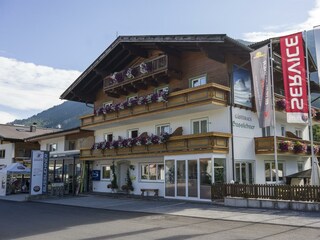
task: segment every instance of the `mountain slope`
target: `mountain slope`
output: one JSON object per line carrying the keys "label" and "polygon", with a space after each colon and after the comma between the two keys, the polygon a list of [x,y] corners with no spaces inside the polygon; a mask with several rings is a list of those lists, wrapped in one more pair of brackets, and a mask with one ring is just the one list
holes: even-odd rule
{"label": "mountain slope", "polygon": [[92,108],[85,105],[86,104],[76,102],[66,101],[66,102],[48,109],[42,112],[32,116],[26,119],[18,120],[13,121],[13,122],[9,124],[13,124],[32,125],[33,123],[37,123],[37,126],[41,127],[54,128],[60,127],[63,129],[68,129],[80,126],[80,122],[79,117],[93,112]]}

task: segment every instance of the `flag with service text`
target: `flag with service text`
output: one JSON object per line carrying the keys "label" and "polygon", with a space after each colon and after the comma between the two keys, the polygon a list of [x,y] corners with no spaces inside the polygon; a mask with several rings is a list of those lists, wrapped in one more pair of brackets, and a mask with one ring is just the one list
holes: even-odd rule
{"label": "flag with service text", "polygon": [[281,37],[280,38],[280,47],[281,51],[282,63],[283,78],[285,94],[286,103],[287,123],[308,123],[308,101],[307,90],[306,77],[305,58],[303,43],[302,32]]}
{"label": "flag with service text", "polygon": [[272,113],[271,90],[270,72],[269,65],[269,50],[267,45],[260,48],[250,53],[252,71],[253,83],[254,87],[255,101],[259,122],[259,126],[262,128],[273,125],[273,121],[271,113]]}

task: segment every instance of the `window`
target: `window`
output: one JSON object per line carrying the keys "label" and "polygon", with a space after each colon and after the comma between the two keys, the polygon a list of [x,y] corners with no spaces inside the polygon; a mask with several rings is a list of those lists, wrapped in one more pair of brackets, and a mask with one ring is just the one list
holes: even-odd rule
{"label": "window", "polygon": [[[268,183],[272,183],[276,182],[276,173],[275,162],[273,161],[266,161],[265,164],[265,181]],[[280,162],[278,162],[278,171],[279,181],[283,181],[284,171],[284,163]]]}
{"label": "window", "polygon": [[204,133],[208,132],[208,120],[209,119],[206,118],[202,119],[192,120],[192,133],[195,134]]}
{"label": "window", "polygon": [[104,135],[105,141],[111,142],[112,140],[113,142],[113,133],[107,133],[105,134]]}
{"label": "window", "polygon": [[134,138],[138,137],[138,129],[132,129],[128,130],[128,138]]}
{"label": "window", "polygon": [[141,164],[140,165],[140,180],[143,181],[149,181],[147,180],[156,181],[163,181],[164,179],[164,164],[162,163],[143,163]]}
{"label": "window", "polygon": [[264,137],[271,136],[271,130],[269,125],[268,127],[262,128],[262,136]]}
{"label": "window", "polygon": [[295,129],[295,135],[300,138],[302,138],[302,130],[300,129]]}
{"label": "window", "polygon": [[0,150],[0,158],[5,158],[5,149],[1,149],[3,150]]}
{"label": "window", "polygon": [[103,107],[111,106],[113,103],[113,101],[110,101],[103,103]]}
{"label": "window", "polygon": [[111,176],[110,165],[102,165],[101,170],[101,180],[110,180]]}
{"label": "window", "polygon": [[225,175],[225,165],[226,159],[220,158],[215,158],[214,161],[214,182],[217,183],[224,183],[226,178]]}
{"label": "window", "polygon": [[76,150],[76,140],[69,140],[68,143],[68,150]]}
{"label": "window", "polygon": [[51,152],[57,151],[57,144],[56,143],[52,143],[47,145],[47,150]]}
{"label": "window", "polygon": [[170,133],[170,125],[168,124],[165,124],[161,125],[157,125],[156,128],[156,135],[158,135],[158,136],[164,133]]}
{"label": "window", "polygon": [[254,183],[253,170],[253,162],[236,162],[235,165],[235,181],[236,183],[247,184],[252,184]]}
{"label": "window", "polygon": [[139,97],[136,95],[131,95],[133,96],[128,96],[127,99],[127,101],[136,99]]}
{"label": "window", "polygon": [[298,172],[300,172],[304,170],[304,162],[300,161],[298,161],[297,164]]}
{"label": "window", "polygon": [[281,136],[285,137],[286,135],[286,129],[285,125],[281,125]]}
{"label": "window", "polygon": [[206,75],[204,75],[194,78],[190,79],[190,87],[196,87],[206,84],[207,80],[206,79]]}
{"label": "window", "polygon": [[155,91],[158,95],[159,94],[163,92],[168,92],[169,91],[169,87],[167,86],[163,86],[165,87],[156,88]]}

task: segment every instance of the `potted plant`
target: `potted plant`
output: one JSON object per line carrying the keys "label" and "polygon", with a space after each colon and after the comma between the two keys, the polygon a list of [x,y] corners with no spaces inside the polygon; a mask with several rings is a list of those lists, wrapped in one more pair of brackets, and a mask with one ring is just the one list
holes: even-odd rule
{"label": "potted plant", "polygon": [[134,190],[132,182],[130,175],[130,171],[128,167],[127,172],[126,185],[123,185],[121,188],[122,190],[127,192],[128,193],[130,192],[128,191],[132,191]]}
{"label": "potted plant", "polygon": [[115,189],[118,189],[117,178],[115,171],[115,167],[114,160],[111,167],[112,174],[112,178],[113,176],[111,183],[111,188],[114,192]]}

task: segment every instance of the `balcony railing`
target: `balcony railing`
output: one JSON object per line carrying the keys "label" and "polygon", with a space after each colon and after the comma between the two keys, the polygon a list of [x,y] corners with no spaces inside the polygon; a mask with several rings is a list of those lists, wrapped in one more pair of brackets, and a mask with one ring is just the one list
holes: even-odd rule
{"label": "balcony railing", "polygon": [[186,89],[175,92],[169,94],[167,102],[160,102],[152,103],[144,105],[137,105],[116,111],[105,114],[96,115],[94,114],[88,115],[81,117],[81,127],[87,127],[101,125],[108,123],[117,122],[128,119],[133,117],[144,116],[150,115],[156,113],[160,113],[177,110],[178,109],[188,108],[194,106],[199,106],[207,104],[212,104],[222,106],[226,106],[228,102],[228,97],[230,88],[228,87],[213,83],[208,84],[204,85],[198,87]]}
{"label": "balcony railing", "polygon": [[108,76],[104,80],[103,89],[108,95],[116,97],[121,95],[125,95],[131,92],[136,92],[138,89],[146,87],[149,85],[155,85],[162,81],[167,81],[169,75],[180,79],[180,75],[178,67],[178,62],[173,56],[163,55],[158,57],[144,62],[140,64]]}
{"label": "balcony railing", "polygon": [[[311,155],[310,141],[294,138],[284,137],[278,136],[276,137],[277,145],[276,143],[277,149],[277,154],[292,155],[300,154],[307,155]],[[254,139],[255,141],[255,153],[258,154],[274,154],[274,136],[270,136],[266,137],[259,137]],[[318,148],[319,142],[315,142],[315,151],[318,155]]]}
{"label": "balcony railing", "polygon": [[155,155],[160,156],[171,154],[180,154],[203,153],[213,152],[218,153],[228,153],[229,149],[229,144],[228,144],[231,134],[228,133],[210,132],[209,133],[174,136],[170,137],[166,143],[137,146],[124,148],[112,149],[107,149],[103,150],[99,149],[94,150],[88,149],[81,149],[80,154],[80,159],[85,160],[93,160],[103,158],[109,158],[113,159],[130,157],[149,156]]}

